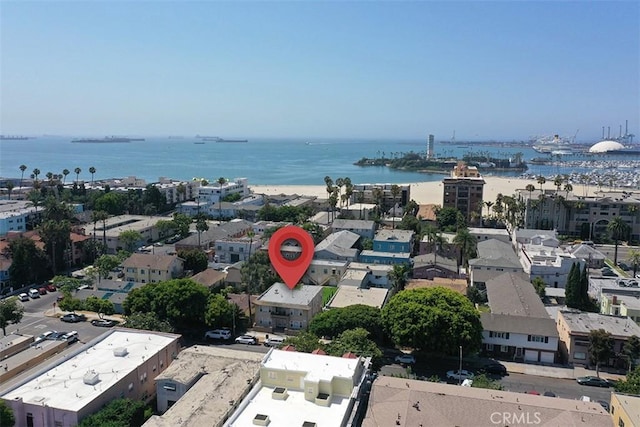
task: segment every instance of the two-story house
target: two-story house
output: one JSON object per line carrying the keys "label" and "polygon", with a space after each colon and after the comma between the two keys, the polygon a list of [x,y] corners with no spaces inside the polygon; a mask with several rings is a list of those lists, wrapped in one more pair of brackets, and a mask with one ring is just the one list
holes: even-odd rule
{"label": "two-story house", "polygon": [[374,221],[366,220],[335,219],[332,224],[332,230],[335,232],[345,230],[352,232],[359,235],[363,238],[373,239],[375,234],[376,225]]}
{"label": "two-story house", "polygon": [[135,253],[121,263],[125,274],[124,280],[129,282],[150,283],[155,283],[169,280],[181,277],[184,271],[184,260],[175,255],[162,255]]}
{"label": "two-story house", "polygon": [[396,229],[392,230],[384,229],[377,232],[373,241],[373,250],[363,250],[358,260],[362,263],[381,264],[407,264],[411,262],[411,254],[413,246],[413,239],[414,235],[413,231]]}
{"label": "two-story house", "polygon": [[256,299],[255,322],[256,328],[263,331],[271,332],[296,333],[307,328],[312,318],[322,310],[322,301],[323,286],[299,285],[293,289],[289,289],[284,283],[277,282]]}

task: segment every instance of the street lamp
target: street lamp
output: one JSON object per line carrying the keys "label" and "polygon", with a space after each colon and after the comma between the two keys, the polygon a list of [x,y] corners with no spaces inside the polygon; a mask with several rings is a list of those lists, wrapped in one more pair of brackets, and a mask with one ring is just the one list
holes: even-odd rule
{"label": "street lamp", "polygon": [[462,364],[463,348],[461,344],[459,347],[459,369],[458,374],[459,372],[458,379],[458,385],[462,384],[461,383],[462,373]]}

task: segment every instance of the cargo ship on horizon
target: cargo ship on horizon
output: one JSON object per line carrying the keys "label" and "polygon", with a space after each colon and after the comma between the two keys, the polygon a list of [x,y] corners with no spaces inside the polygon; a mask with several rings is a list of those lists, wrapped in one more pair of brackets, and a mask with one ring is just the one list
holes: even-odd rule
{"label": "cargo ship on horizon", "polygon": [[96,138],[85,138],[75,139],[70,142],[74,143],[127,143],[137,141],[145,141],[145,138],[136,138],[120,137],[110,136],[112,137]]}

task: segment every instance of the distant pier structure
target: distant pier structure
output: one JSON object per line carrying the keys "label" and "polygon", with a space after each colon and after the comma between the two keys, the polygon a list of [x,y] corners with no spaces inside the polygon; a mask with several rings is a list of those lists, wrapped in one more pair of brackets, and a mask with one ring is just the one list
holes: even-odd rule
{"label": "distant pier structure", "polygon": [[427,159],[432,159],[435,157],[434,150],[434,136],[433,134],[429,134],[428,138],[427,149]]}

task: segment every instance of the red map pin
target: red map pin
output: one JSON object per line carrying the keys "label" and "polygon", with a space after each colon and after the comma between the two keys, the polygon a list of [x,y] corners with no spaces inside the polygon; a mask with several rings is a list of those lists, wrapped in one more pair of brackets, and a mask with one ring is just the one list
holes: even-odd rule
{"label": "red map pin", "polygon": [[272,264],[276,271],[284,281],[287,286],[292,289],[296,286],[304,274],[313,258],[314,252],[314,243],[312,238],[308,232],[299,227],[290,225],[277,230],[272,236],[269,242],[269,257]]}

